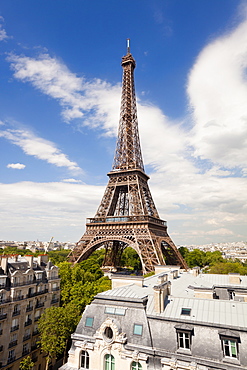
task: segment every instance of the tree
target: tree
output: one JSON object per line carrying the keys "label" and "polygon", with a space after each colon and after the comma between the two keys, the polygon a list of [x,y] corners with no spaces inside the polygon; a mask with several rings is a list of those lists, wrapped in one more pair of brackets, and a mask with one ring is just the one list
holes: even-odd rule
{"label": "tree", "polygon": [[38,327],[40,334],[40,342],[41,350],[47,354],[46,365],[47,370],[49,365],[59,354],[63,354],[66,348],[67,342],[71,334],[75,329],[78,323],[80,318],[78,310],[74,304],[69,304],[64,307],[53,307],[47,308],[41,317],[38,323]]}
{"label": "tree", "polygon": [[121,266],[127,267],[131,267],[135,270],[141,270],[142,268],[141,261],[138,254],[134,249],[130,247],[126,247],[123,252],[121,260]]}
{"label": "tree", "polygon": [[198,267],[203,267],[205,264],[205,252],[202,251],[198,249],[194,249],[194,250],[186,254],[185,259],[189,267],[200,266]]}
{"label": "tree", "polygon": [[20,363],[19,369],[22,370],[31,370],[34,366],[35,365],[30,356],[27,356],[27,357],[23,359]]}

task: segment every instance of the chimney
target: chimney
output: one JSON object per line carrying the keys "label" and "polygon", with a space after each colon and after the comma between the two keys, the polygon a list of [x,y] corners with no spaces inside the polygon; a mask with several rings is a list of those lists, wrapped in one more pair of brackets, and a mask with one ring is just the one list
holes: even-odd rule
{"label": "chimney", "polygon": [[143,287],[143,280],[144,280],[143,276],[136,276],[111,274],[110,278],[112,283],[112,289],[119,287],[128,285],[133,284]]}
{"label": "chimney", "polygon": [[[160,313],[164,311],[165,305],[165,299],[169,294],[170,296],[170,288],[171,284],[170,281],[165,281],[165,282],[159,285],[153,287],[154,293],[154,308],[157,313]],[[166,275],[165,273],[164,275]]]}
{"label": "chimney", "polygon": [[228,274],[229,278],[229,283],[232,284],[236,285],[237,284],[241,284],[241,280],[240,275],[239,273],[230,273]]}
{"label": "chimney", "polygon": [[48,255],[46,254],[41,254],[43,255],[38,255],[37,260],[38,258],[38,263],[40,266],[42,262],[47,263],[48,261]]}
{"label": "chimney", "polygon": [[7,271],[8,257],[9,256],[2,255],[1,256],[1,267],[6,275]]}
{"label": "chimney", "polygon": [[25,258],[27,261],[29,265],[30,269],[33,269],[33,255],[26,255]]}

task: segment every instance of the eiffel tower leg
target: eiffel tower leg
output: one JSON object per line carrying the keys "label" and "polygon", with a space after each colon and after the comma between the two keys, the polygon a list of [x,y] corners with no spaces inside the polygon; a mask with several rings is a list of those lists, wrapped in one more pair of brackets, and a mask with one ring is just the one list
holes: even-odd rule
{"label": "eiffel tower leg", "polygon": [[109,242],[105,244],[105,248],[106,252],[105,253],[105,257],[102,268],[105,269],[110,269],[117,272],[117,268],[120,267],[120,264],[123,251],[127,245],[127,244],[120,241],[109,241]]}
{"label": "eiffel tower leg", "polygon": [[162,253],[164,254],[166,261],[167,264],[172,265],[178,265],[182,268],[187,270],[188,269],[188,265],[187,264],[183,258],[173,242],[169,236],[168,234],[165,238],[162,238],[161,247]]}

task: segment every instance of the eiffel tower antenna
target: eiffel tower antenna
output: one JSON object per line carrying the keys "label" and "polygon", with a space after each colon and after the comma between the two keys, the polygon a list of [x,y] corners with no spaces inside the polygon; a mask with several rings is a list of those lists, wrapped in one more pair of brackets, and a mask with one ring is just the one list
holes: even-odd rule
{"label": "eiffel tower antenna", "polygon": [[154,270],[154,266],[163,264],[178,265],[187,270],[187,265],[168,234],[166,221],[160,219],[148,186],[148,177],[144,170],[138,129],[137,112],[134,79],[135,60],[130,52],[130,40],[127,38],[127,53],[122,59],[123,77],[120,116],[118,135],[112,170],[108,173],[109,181],[101,202],[94,218],[87,219],[85,233],[69,256],[69,260],[74,263],[79,262],[87,258],[92,252],[101,247],[105,248],[105,257],[103,268],[114,271],[119,267],[123,250],[128,246],[134,249],[139,255],[144,273]]}

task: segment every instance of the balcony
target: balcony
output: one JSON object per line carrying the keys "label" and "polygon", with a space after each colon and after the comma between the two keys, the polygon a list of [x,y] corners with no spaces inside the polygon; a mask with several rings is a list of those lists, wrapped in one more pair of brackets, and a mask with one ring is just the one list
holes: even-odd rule
{"label": "balcony", "polygon": [[40,302],[36,303],[35,309],[39,308],[44,307],[44,302]]}
{"label": "balcony", "polygon": [[17,356],[12,356],[8,358],[7,363],[8,364],[9,364],[15,361],[16,357]]}
{"label": "balcony", "polygon": [[0,335],[2,335],[3,331],[4,330],[0,329]]}
{"label": "balcony", "polygon": [[22,295],[20,295],[15,297],[14,296],[13,301],[17,301],[25,299],[24,298],[24,296]]}
{"label": "balcony", "polygon": [[13,311],[12,316],[16,316],[20,315],[20,310],[15,310],[17,311]]}
{"label": "balcony", "polygon": [[37,343],[36,343],[32,345],[31,346],[31,351],[33,351],[37,349],[38,347]]}
{"label": "balcony", "polygon": [[37,291],[35,295],[37,295],[35,296],[39,295],[43,294],[48,293],[48,289],[44,289],[44,290],[38,292]]}
{"label": "balcony", "polygon": [[9,331],[13,332],[19,329],[19,325],[18,325],[11,327],[11,330]]}
{"label": "balcony", "polygon": [[54,304],[59,302],[59,298],[55,298],[51,300],[51,304]]}
{"label": "balcony", "polygon": [[30,319],[28,319],[25,323],[24,325],[25,327],[31,325],[32,324],[32,320]]}
{"label": "balcony", "polygon": [[9,303],[11,300],[11,298],[7,298],[5,299],[0,299],[0,304],[2,304]]}
{"label": "balcony", "polygon": [[17,282],[13,282],[11,283],[11,287],[16,287],[30,285],[35,283],[35,282],[34,280],[30,280],[30,281]]}
{"label": "balcony", "polygon": [[0,314],[0,320],[3,320],[7,318],[7,313],[2,313],[4,314]]}
{"label": "balcony", "polygon": [[158,224],[163,226],[167,226],[167,222],[158,218],[147,215],[137,215],[135,216],[116,216],[93,218],[87,218],[86,220],[86,224],[103,223],[117,223],[136,222],[148,222]]}
{"label": "balcony", "polygon": [[13,340],[15,341],[10,342],[8,348],[11,348],[17,345],[17,340]]}
{"label": "balcony", "polygon": [[29,312],[33,310],[33,306],[27,306],[26,311],[27,312]]}
{"label": "balcony", "polygon": [[29,340],[31,338],[31,334],[26,334],[28,335],[24,335],[23,338],[23,342]]}
{"label": "balcony", "polygon": [[60,287],[54,287],[56,288],[51,288],[52,291],[59,291],[60,289]]}
{"label": "balcony", "polygon": [[35,336],[39,334],[39,330],[37,329],[34,330],[32,335]]}
{"label": "balcony", "polygon": [[35,316],[34,321],[37,322],[41,317],[41,315],[40,315],[36,317]]}
{"label": "balcony", "polygon": [[22,356],[28,355],[27,354],[31,351],[29,349],[24,349],[22,352]]}
{"label": "balcony", "polygon": [[3,345],[0,345],[0,352],[4,351],[3,350]]}
{"label": "balcony", "polygon": [[2,283],[1,285],[0,283],[0,289],[4,289],[6,287],[6,283]]}

